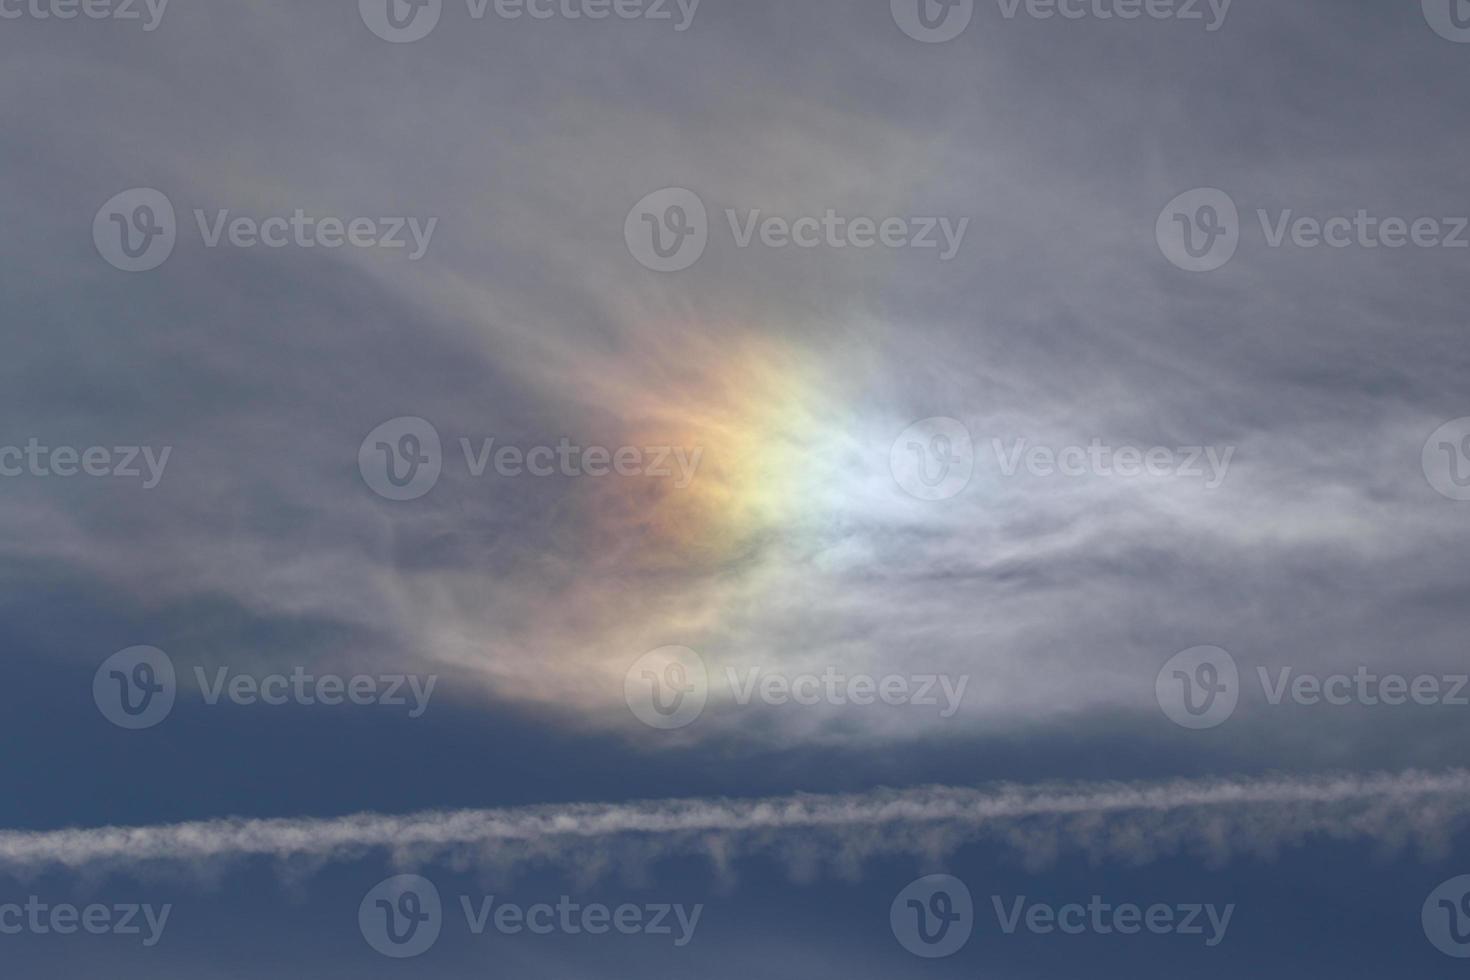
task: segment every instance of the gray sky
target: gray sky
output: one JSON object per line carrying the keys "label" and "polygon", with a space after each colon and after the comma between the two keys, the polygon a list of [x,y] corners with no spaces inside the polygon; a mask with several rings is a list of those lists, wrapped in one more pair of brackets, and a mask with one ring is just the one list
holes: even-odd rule
{"label": "gray sky", "polygon": [[[660,4],[664,16],[568,17],[590,6],[495,4],[432,2],[396,33],[381,2],[138,5],[140,19],[58,19],[7,0],[1,10],[0,275],[8,356],[0,361],[0,534],[14,659],[62,717],[100,724],[86,686],[107,656],[139,645],[164,650],[177,672],[177,715],[154,731],[55,734],[58,757],[100,761],[179,731],[252,745],[252,715],[210,703],[205,678],[292,672],[436,677],[425,717],[503,733],[527,754],[603,760],[600,772],[473,791],[437,770],[387,802],[341,778],[271,780],[267,750],[233,786],[272,784],[259,811],[190,799],[187,779],[163,766],[167,803],[113,808],[62,786],[36,787],[2,825],[20,831],[249,816],[300,819],[527,804],[846,792],[1003,778],[1025,783],[1447,770],[1463,763],[1465,720],[1450,691],[1464,672],[1470,544],[1470,347],[1465,341],[1469,43],[1464,1],[1152,4],[1135,20],[1126,1],[1048,4],[725,0]],[[1170,703],[1228,661],[1233,710],[1197,730],[1171,722]],[[340,723],[320,704],[291,729],[328,766]],[[1436,703],[1381,704],[1384,675],[1436,678]],[[136,446],[137,476],[58,476],[96,446],[113,468]],[[643,702],[683,683],[702,707],[676,725]],[[1290,687],[1367,674],[1336,706]],[[729,768],[693,776],[682,766],[704,757]],[[396,739],[365,720],[364,745]],[[92,755],[90,737],[124,740]]]}

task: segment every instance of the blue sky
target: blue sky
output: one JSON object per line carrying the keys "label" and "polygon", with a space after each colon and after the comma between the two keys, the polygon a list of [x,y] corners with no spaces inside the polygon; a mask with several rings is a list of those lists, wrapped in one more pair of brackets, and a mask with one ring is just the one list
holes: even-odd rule
{"label": "blue sky", "polygon": [[89,4],[0,0],[1,184],[0,638],[10,670],[0,706],[0,973],[154,978],[762,975],[1135,976],[1175,967],[1198,976],[1453,976],[1470,947],[1466,655],[1470,433],[1464,312],[1470,220],[1463,190],[1470,7],[1464,0],[1383,3],[875,2],[434,2]]}

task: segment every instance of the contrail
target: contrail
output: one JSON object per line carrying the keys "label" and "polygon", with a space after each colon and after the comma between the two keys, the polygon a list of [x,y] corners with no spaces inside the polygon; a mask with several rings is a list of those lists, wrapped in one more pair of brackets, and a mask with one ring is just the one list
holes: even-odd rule
{"label": "contrail", "polygon": [[1427,856],[1442,854],[1470,816],[1470,770],[1365,775],[1186,780],[1152,783],[1003,784],[985,788],[928,787],[844,795],[798,795],[760,799],[693,799],[426,812],[404,815],[363,814],[329,819],[225,819],[157,826],[0,832],[0,872],[21,876],[60,868],[82,873],[144,871],[174,867],[204,873],[224,863],[264,857],[301,870],[382,853],[403,868],[443,862],[455,867],[510,872],[533,862],[563,866],[582,876],[637,872],[666,858],[703,854],[723,873],[738,859],[764,854],[780,858],[801,878],[827,870],[854,877],[866,860],[886,854],[938,858],[967,843],[986,841],[1016,852],[1028,865],[1043,865],[1067,853],[1138,863],[1187,852],[1217,864],[1239,856],[1272,857],[1278,850],[1314,839],[1362,840],[1392,851],[1415,848]]}

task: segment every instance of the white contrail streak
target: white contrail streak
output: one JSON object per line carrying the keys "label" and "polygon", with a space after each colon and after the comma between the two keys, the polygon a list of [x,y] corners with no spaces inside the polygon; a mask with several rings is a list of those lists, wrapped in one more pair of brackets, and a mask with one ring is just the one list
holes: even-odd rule
{"label": "white contrail streak", "polygon": [[828,866],[844,875],[855,875],[870,856],[904,854],[936,858],[967,842],[988,841],[1017,851],[1030,864],[1043,864],[1067,852],[1140,863],[1184,851],[1218,862],[1240,855],[1265,856],[1310,839],[1365,840],[1396,850],[1414,845],[1427,854],[1442,853],[1470,816],[1470,770],[1434,773],[1190,780],[1155,783],[1003,785],[982,789],[933,787],[842,795],[800,795],[752,800],[702,799],[427,812],[399,816],[370,814],[324,819],[224,819],[160,826],[0,832],[0,872],[24,875],[58,867],[86,873],[173,866],[202,871],[226,862],[261,857],[309,867],[383,852],[403,867],[444,861],[456,867],[508,871],[530,862],[559,864],[586,876],[641,869],[663,858],[705,854],[723,871],[736,859],[765,853],[782,859],[798,875],[809,876]]}

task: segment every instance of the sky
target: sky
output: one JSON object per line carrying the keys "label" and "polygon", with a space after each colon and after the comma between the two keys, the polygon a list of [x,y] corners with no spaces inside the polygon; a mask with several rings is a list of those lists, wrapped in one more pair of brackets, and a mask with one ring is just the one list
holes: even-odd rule
{"label": "sky", "polygon": [[1470,602],[1470,343],[1466,342],[1470,40],[1468,0],[326,0],[0,0],[0,506],[0,975],[213,980],[426,977],[1114,977],[1458,977],[1470,952]]}

